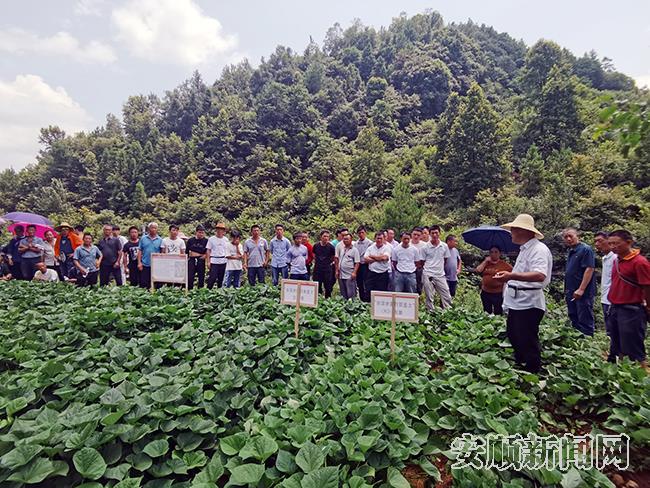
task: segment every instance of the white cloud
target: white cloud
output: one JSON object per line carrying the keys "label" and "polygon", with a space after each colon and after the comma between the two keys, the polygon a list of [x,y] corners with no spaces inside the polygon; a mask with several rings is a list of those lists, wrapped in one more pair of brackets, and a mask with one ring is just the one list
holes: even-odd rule
{"label": "white cloud", "polygon": [[206,15],[193,0],[128,0],[124,5],[113,10],[112,19],[117,39],[123,43],[134,56],[154,62],[194,66],[203,64],[220,56],[225,56],[237,46],[236,37],[222,33],[222,25],[216,18]]}
{"label": "white cloud", "polygon": [[647,75],[642,75],[634,77],[637,87],[650,89],[650,74],[645,74]]}
{"label": "white cloud", "polygon": [[63,87],[50,87],[40,76],[27,74],[18,76],[12,81],[0,80],[0,169],[12,167],[19,168],[35,161],[35,157],[40,147],[38,141],[40,128],[55,124],[69,133],[92,128],[93,120],[85,110],[67,94]]}
{"label": "white cloud", "polygon": [[79,40],[66,31],[59,32],[49,37],[40,37],[36,34],[19,28],[0,29],[0,51],[15,54],[36,53],[36,54],[65,56],[79,62],[109,64],[114,62],[117,58],[112,48],[108,45],[98,41],[91,41],[85,45],[81,44]]}
{"label": "white cloud", "polygon": [[74,6],[74,14],[81,16],[99,16],[102,14],[102,10],[106,0],[77,0]]}

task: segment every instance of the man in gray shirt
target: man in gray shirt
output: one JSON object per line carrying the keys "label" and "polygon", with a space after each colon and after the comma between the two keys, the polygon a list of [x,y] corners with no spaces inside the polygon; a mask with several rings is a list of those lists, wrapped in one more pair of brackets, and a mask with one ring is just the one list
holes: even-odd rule
{"label": "man in gray shirt", "polygon": [[352,300],[356,295],[357,278],[360,265],[360,256],[358,248],[352,245],[352,235],[348,232],[343,236],[342,247],[337,247],[335,258],[336,276],[338,280],[341,296],[346,300]]}
{"label": "man in gray shirt", "polygon": [[31,281],[36,271],[36,265],[43,260],[44,242],[41,238],[35,236],[36,230],[35,225],[31,224],[26,227],[27,236],[20,240],[18,250],[21,255],[21,271],[23,279],[26,280]]}
{"label": "man in gray shirt", "polygon": [[307,270],[306,263],[308,252],[307,248],[302,244],[303,236],[301,232],[293,234],[294,243],[286,253],[286,258],[289,262],[290,270],[289,278],[291,279],[309,281],[309,276]]}
{"label": "man in gray shirt", "polygon": [[261,235],[261,227],[256,224],[251,227],[251,237],[247,239],[244,245],[244,258],[243,265],[247,272],[248,279],[250,286],[255,286],[256,283],[264,284],[265,275],[265,267],[267,266],[270,254],[268,242]]}
{"label": "man in gray shirt", "polygon": [[455,296],[458,282],[458,276],[461,270],[462,264],[459,252],[457,248],[457,240],[455,236],[450,234],[446,238],[446,244],[449,249],[450,257],[445,262],[445,276],[447,281],[450,294],[452,298]]}

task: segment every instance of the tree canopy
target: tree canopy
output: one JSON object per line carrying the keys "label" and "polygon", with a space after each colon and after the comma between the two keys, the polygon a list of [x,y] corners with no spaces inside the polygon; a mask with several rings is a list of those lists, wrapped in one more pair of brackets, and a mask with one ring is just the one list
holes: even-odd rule
{"label": "tree canopy", "polygon": [[[225,68],[218,80],[205,81],[198,72],[160,97],[154,94],[133,95],[125,101],[120,118],[109,113],[103,126],[87,133],[67,134],[54,125],[40,133],[42,148],[32,165],[20,171],[6,170],[0,174],[0,201],[4,211],[33,210],[92,226],[106,220],[153,219],[189,226],[223,219],[242,229],[256,221],[269,227],[278,220],[313,231],[322,226],[373,224],[399,219],[400,204],[409,209],[409,220],[431,223],[434,219],[457,225],[503,221],[522,209],[539,216],[543,226],[572,224],[590,230],[622,225],[641,230],[650,217],[650,198],[647,182],[650,157],[647,123],[648,92],[635,89],[634,82],[592,51],[579,57],[548,39],[529,47],[505,33],[476,23],[446,24],[437,12],[427,12],[413,16],[399,15],[388,27],[377,30],[357,21],[345,30],[337,24],[328,31],[322,47],[312,41],[301,54],[280,45],[254,69],[247,61]],[[623,100],[632,111],[601,113],[614,98]],[[614,116],[614,131],[599,130],[600,139],[592,137],[601,120]],[[628,132],[622,124],[623,119],[633,125]]]}

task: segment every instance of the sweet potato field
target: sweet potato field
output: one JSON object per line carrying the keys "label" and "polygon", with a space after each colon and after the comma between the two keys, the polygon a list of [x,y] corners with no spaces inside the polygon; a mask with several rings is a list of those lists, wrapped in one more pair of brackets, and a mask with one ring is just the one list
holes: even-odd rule
{"label": "sweet potato field", "polygon": [[422,313],[419,324],[398,324],[396,362],[389,362],[389,324],[371,321],[366,304],[323,299],[317,309],[302,310],[298,340],[293,335],[294,309],[279,304],[279,292],[269,287],[185,293],[176,289],[163,289],[154,294],[130,287],[94,290],[13,282],[0,284],[0,487],[160,487],[273,486],[315,488],[390,486],[394,487],[450,485],[466,487],[614,486],[604,474],[594,470],[449,470],[453,461],[452,440],[463,433],[490,434],[589,432],[627,433],[631,438],[631,468],[642,469],[650,448],[650,378],[644,370],[628,362],[616,366],[603,363],[599,341],[581,339],[567,326],[562,310],[550,311],[542,327],[545,371],[537,377],[514,368],[503,320],[459,308],[443,313]]}

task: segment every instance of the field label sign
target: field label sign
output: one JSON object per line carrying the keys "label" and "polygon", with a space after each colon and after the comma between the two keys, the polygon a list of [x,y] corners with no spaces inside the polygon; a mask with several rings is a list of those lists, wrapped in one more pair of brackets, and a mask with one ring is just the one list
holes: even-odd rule
{"label": "field label sign", "polygon": [[371,291],[371,317],[375,320],[379,320],[392,321],[394,318],[396,322],[419,322],[419,294],[409,293]]}
{"label": "field label sign", "polygon": [[418,322],[419,318],[419,295],[412,293],[373,291],[371,293],[371,319],[376,320],[391,321],[391,334],[390,339],[391,361],[395,361],[395,340],[396,322]]}
{"label": "field label sign", "polygon": [[281,284],[281,303],[288,305],[295,305],[296,311],[294,323],[294,334],[297,339],[299,332],[300,306],[304,306],[313,308],[317,307],[318,301],[318,282],[306,281],[300,280],[282,279]]}
{"label": "field label sign", "polygon": [[[318,282],[286,279],[283,279],[281,286],[281,303],[288,305],[296,305],[313,308],[317,307],[318,303]],[[300,298],[299,303],[297,303],[298,289],[300,289]]]}
{"label": "field label sign", "polygon": [[151,254],[151,283],[152,289],[155,282],[183,284],[187,287],[188,281],[188,260],[185,254],[180,255],[157,253]]}

